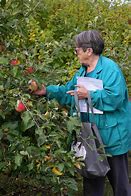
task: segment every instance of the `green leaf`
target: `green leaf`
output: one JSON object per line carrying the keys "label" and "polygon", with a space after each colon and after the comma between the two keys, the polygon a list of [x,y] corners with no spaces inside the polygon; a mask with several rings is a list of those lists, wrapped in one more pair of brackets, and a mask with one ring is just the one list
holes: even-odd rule
{"label": "green leaf", "polygon": [[68,122],[67,123],[67,128],[69,132],[72,132],[73,130],[77,130],[76,129],[81,127],[80,121],[79,117],[70,117]]}
{"label": "green leaf", "polygon": [[18,125],[18,121],[8,121],[10,122],[5,122],[2,126],[3,130],[5,128],[10,128],[8,129],[13,130],[17,129]]}
{"label": "green leaf", "polygon": [[4,86],[2,85],[0,85],[0,91],[3,91],[4,90]]}
{"label": "green leaf", "polygon": [[63,171],[65,164],[63,163],[61,163],[56,166],[58,167],[60,171]]}
{"label": "green leaf", "polygon": [[1,109],[0,112],[0,117],[2,117],[2,119],[5,119],[5,115]]}
{"label": "green leaf", "polygon": [[3,162],[0,162],[0,171],[7,165]]}
{"label": "green leaf", "polygon": [[65,184],[67,184],[68,188],[72,190],[78,191],[78,188],[77,183],[73,178],[69,178],[66,180],[64,180]]}
{"label": "green leaf", "polygon": [[28,168],[30,172],[34,167],[34,163],[32,161],[29,165],[28,163]]}
{"label": "green leaf", "polygon": [[38,128],[35,130],[35,134],[39,135],[39,136],[43,135],[43,129],[42,128]]}
{"label": "green leaf", "polygon": [[13,72],[13,76],[16,77],[17,76],[19,72],[18,67],[13,67],[12,72]]}
{"label": "green leaf", "polygon": [[6,0],[1,0],[1,2],[0,3],[2,8],[4,8],[6,4]]}
{"label": "green leaf", "polygon": [[22,117],[22,124],[21,125],[22,131],[25,131],[34,126],[35,124],[34,119],[33,121],[32,117],[28,111],[26,111],[22,114],[21,119]]}
{"label": "green leaf", "polygon": [[15,157],[15,163],[17,167],[21,166],[22,160],[23,157],[19,154],[18,153]]}
{"label": "green leaf", "polygon": [[3,135],[3,133],[1,129],[0,130],[0,141],[2,139]]}
{"label": "green leaf", "polygon": [[39,128],[35,130],[35,134],[38,135],[37,142],[39,147],[45,143],[46,139],[46,137],[44,133],[42,128]]}
{"label": "green leaf", "polygon": [[0,57],[0,64],[7,65],[8,63],[8,59],[3,57]]}
{"label": "green leaf", "polygon": [[24,156],[25,156],[29,155],[27,151],[20,151],[20,154]]}
{"label": "green leaf", "polygon": [[45,143],[46,139],[44,136],[44,135],[37,138],[37,143],[39,147],[43,145]]}
{"label": "green leaf", "polygon": [[74,168],[68,168],[69,172],[73,177],[75,173],[75,170],[72,169]]}

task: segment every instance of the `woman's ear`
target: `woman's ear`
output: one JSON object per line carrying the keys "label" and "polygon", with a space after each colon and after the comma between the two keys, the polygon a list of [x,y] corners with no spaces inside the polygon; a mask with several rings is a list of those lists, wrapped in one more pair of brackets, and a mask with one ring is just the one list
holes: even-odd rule
{"label": "woman's ear", "polygon": [[86,52],[88,56],[92,55],[93,51],[93,49],[91,48],[87,48]]}

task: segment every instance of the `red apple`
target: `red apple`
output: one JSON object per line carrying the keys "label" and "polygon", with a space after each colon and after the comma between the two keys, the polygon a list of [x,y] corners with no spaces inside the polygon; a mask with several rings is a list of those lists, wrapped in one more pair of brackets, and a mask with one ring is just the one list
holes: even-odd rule
{"label": "red apple", "polygon": [[16,66],[14,65],[19,65],[20,63],[21,62],[17,59],[12,59],[11,61],[10,59],[10,63],[9,61],[10,65]]}
{"label": "red apple", "polygon": [[21,100],[17,100],[17,104],[16,109],[17,112],[22,112],[26,110],[26,107],[25,106]]}
{"label": "red apple", "polygon": [[24,73],[27,75],[28,74],[32,74],[35,70],[35,68],[31,66],[26,68]]}
{"label": "red apple", "polygon": [[36,81],[32,79],[28,82],[29,86],[29,90],[31,90],[31,92],[38,90],[38,85]]}

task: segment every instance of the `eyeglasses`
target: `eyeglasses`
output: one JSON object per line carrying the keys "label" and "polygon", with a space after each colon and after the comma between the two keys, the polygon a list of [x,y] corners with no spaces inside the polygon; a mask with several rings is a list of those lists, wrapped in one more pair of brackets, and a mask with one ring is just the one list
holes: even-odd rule
{"label": "eyeglasses", "polygon": [[79,48],[75,48],[74,50],[74,54],[77,55],[78,53]]}
{"label": "eyeglasses", "polygon": [[84,53],[85,51],[86,53],[87,48],[83,47],[77,47],[79,48],[75,48],[74,52],[76,56],[78,54],[80,49],[82,49]]}
{"label": "eyeglasses", "polygon": [[87,48],[92,48],[91,43],[80,43],[80,45],[79,46],[75,48],[75,52],[73,52],[77,55],[80,49],[82,49],[84,53],[85,51],[86,53]]}

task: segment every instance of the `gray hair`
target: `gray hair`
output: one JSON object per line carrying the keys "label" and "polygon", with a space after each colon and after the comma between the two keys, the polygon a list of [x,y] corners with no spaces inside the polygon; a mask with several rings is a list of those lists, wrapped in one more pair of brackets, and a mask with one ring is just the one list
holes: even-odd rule
{"label": "gray hair", "polygon": [[104,46],[104,42],[100,34],[97,30],[87,30],[89,31],[84,31],[79,34],[75,36],[75,42],[77,47],[82,48],[83,48],[83,51],[86,51],[87,48],[91,48],[93,49],[93,53],[97,55],[99,55],[103,52]]}

